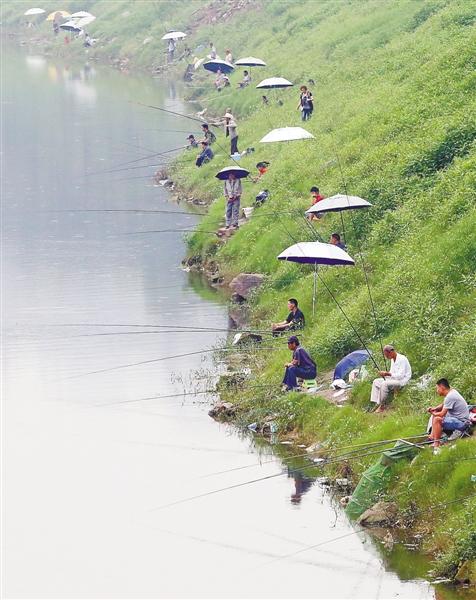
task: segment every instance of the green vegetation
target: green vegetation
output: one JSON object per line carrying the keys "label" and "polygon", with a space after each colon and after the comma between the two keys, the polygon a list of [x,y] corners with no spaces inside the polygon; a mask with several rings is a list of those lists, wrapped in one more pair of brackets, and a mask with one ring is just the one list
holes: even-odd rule
{"label": "green vegetation", "polygon": [[[337,0],[290,2],[268,0],[236,14],[229,20],[205,26],[200,19],[206,3],[104,1],[64,2],[64,8],[90,10],[99,17],[90,33],[101,40],[91,55],[99,58],[130,57],[132,65],[148,67],[165,62],[160,37],[166,29],[192,26],[188,44],[192,49],[213,39],[221,56],[229,46],[235,57],[252,55],[265,59],[269,67],[251,71],[255,83],[267,76],[282,75],[298,85],[314,79],[315,110],[312,119],[303,126],[316,136],[312,141],[259,145],[261,137],[276,126],[301,125],[296,88],[267,94],[271,104],[264,106],[254,85],[242,90],[236,89],[242,69],[231,75],[231,87],[219,93],[213,89],[213,76],[199,70],[189,93],[214,115],[222,115],[229,106],[238,119],[241,150],[254,146],[255,152],[239,163],[252,171],[259,160],[268,160],[272,165],[259,184],[244,183],[243,205],[250,206],[261,188],[272,191],[269,200],[224,246],[208,233],[220,224],[225,207],[220,184],[213,175],[228,163],[228,141],[220,133],[214,161],[197,170],[192,152],[176,163],[174,176],[185,189],[210,201],[209,212],[189,240],[190,254],[217,261],[226,280],[243,271],[266,273],[266,283],[252,301],[252,324],[266,329],[272,321],[284,318],[287,297],[297,296],[309,322],[302,339],[317,361],[320,371],[328,369],[344,354],[362,345],[320,281],[316,317],[311,317],[312,269],[276,261],[277,254],[296,240],[314,239],[302,215],[309,204],[309,187],[317,184],[326,196],[345,191],[370,200],[373,208],[344,215],[348,251],[356,260],[355,268],[322,268],[319,272],[366,343],[379,355],[379,339],[393,343],[410,358],[415,379],[425,373],[448,377],[470,402],[476,402],[475,318],[476,298],[476,12],[468,0]],[[437,402],[431,389],[421,391],[412,386],[398,395],[390,411],[382,418],[367,412],[370,383],[359,384],[349,405],[339,409],[320,398],[278,392],[283,363],[289,352],[280,341],[274,352],[256,353],[252,381],[239,387],[242,422],[256,421],[274,412],[282,432],[296,427],[306,440],[324,439],[327,448],[422,433],[427,421],[426,407]],[[476,472],[476,439],[462,441],[433,458],[425,451],[411,464],[402,465],[388,492],[409,519],[426,532],[424,549],[444,553],[438,572],[453,575],[461,559],[475,559],[474,528],[475,498],[436,511],[430,507],[476,493],[469,476]],[[343,231],[339,216],[328,215],[315,224],[316,232],[326,240],[332,231]],[[354,461],[351,466],[354,480],[375,460],[373,456]],[[379,319],[374,322],[362,267],[365,263]],[[14,22],[14,3],[4,9],[4,22]],[[235,399],[236,390],[223,395]]]}

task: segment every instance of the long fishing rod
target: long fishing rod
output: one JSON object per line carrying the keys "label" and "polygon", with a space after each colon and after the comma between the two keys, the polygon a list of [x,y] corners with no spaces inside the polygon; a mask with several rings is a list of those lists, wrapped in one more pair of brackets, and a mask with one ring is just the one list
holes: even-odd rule
{"label": "long fishing rod", "polygon": [[[119,163],[114,166],[119,167],[135,163],[144,160],[158,156],[165,156],[173,152],[177,152],[179,150],[184,149],[188,147],[187,145],[180,145],[182,146],[168,150],[160,152],[154,151],[144,156],[135,159],[120,163]],[[108,172],[107,170],[101,170],[99,171],[90,172],[86,173],[87,176],[92,175]]]}
{"label": "long fishing rod", "polygon": [[[152,511],[160,510],[188,502],[205,497],[234,489],[248,485],[250,485],[285,475],[287,475],[287,471],[282,471],[265,476],[221,488],[213,490],[189,497],[185,498],[157,507],[150,509]],[[319,468],[322,466],[326,466],[331,463],[330,461],[325,464],[311,465],[294,469],[295,472],[306,470],[313,468]],[[368,456],[372,454],[378,454],[382,452],[379,449],[378,451],[364,454],[363,456]],[[334,462],[343,462],[342,460]],[[431,439],[428,443],[432,443]],[[352,457],[356,459],[360,457]]]}
{"label": "long fishing rod", "polygon": [[[311,545],[296,551],[272,560],[260,566],[260,568],[279,561],[291,558],[299,554],[312,550],[329,543],[366,531],[364,527],[343,535]],[[466,496],[460,497],[453,500],[433,505],[424,509],[420,509],[413,512],[414,515],[422,514],[431,511],[470,499],[476,497],[476,494],[471,494]]]}
{"label": "long fishing rod", "polygon": [[[139,231],[125,232],[117,235],[119,236],[126,236],[147,234],[170,233],[192,233],[196,232],[196,228],[190,229],[176,229],[154,230]],[[217,231],[210,231],[200,230],[201,233],[211,234],[218,235]]]}
{"label": "long fishing rod", "polygon": [[194,216],[206,216],[207,213],[180,211],[161,209],[153,210],[155,209],[53,209],[46,210],[41,210],[36,212],[55,213],[87,213],[91,212],[98,213],[118,213],[157,214],[168,214]]}
{"label": "long fishing rod", "polygon": [[65,323],[55,324],[46,324],[52,327],[129,327],[146,328],[175,329],[201,331],[219,332],[238,333],[259,333],[273,335],[273,331],[268,330],[248,329],[234,330],[227,328],[192,326],[185,326],[173,324],[147,324],[101,323]]}
{"label": "long fishing rod", "polygon": [[[427,437],[427,434],[422,434],[403,438],[399,438],[377,441],[379,442],[372,442],[340,447],[329,449],[329,450],[334,452],[348,448],[360,449],[364,448],[365,450],[372,447],[382,446],[400,441],[400,440],[407,441],[414,439],[419,439],[423,437]],[[199,478],[206,478],[246,469],[251,468],[255,468],[276,461],[272,459],[266,461],[262,461],[255,463],[220,471],[215,472],[203,475]],[[287,461],[298,458],[310,457],[326,449],[317,449],[313,452],[306,452],[284,457],[284,460]],[[309,465],[309,467],[315,466],[317,465]]]}
{"label": "long fishing rod", "polygon": [[201,119],[173,111],[159,107],[142,103],[135,101],[129,101],[129,103],[161,111],[166,113],[185,118],[201,123],[205,123],[208,121]]}
{"label": "long fishing rod", "polygon": [[[356,235],[356,239],[361,263],[364,274],[367,289],[374,319],[375,329],[376,334],[381,350],[382,356],[384,361],[384,365],[386,368],[386,359],[380,332],[376,310],[372,295],[365,262],[363,258],[362,245],[361,247],[360,238]],[[334,149],[344,188],[344,191],[349,204],[347,185],[339,155],[336,148]],[[351,209],[350,213],[354,234],[356,234],[356,227]],[[341,214],[342,220],[343,225],[343,218]]]}
{"label": "long fishing rod", "polygon": [[[72,375],[66,379],[74,379],[90,375],[103,373],[138,366],[179,358],[182,358],[194,355],[203,354],[209,352],[219,352],[232,351],[236,353],[243,353],[242,351],[238,351],[235,346],[232,348],[212,348],[186,353],[175,355],[171,355],[123,365],[88,372],[77,375]],[[263,350],[271,350],[275,348],[260,348]]]}

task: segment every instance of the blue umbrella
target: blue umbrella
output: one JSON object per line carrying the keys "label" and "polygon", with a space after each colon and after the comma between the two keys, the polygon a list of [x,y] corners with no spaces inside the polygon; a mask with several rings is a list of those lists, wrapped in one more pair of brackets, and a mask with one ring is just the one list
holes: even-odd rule
{"label": "blue umbrella", "polygon": [[223,60],[219,59],[213,59],[203,63],[204,69],[216,73],[219,69],[223,73],[230,73],[234,70],[234,66],[227,62]]}
{"label": "blue umbrella", "polygon": [[347,355],[338,362],[335,368],[333,379],[334,381],[338,379],[344,380],[347,375],[355,368],[359,367],[363,364],[367,362],[371,355],[370,351],[360,349],[352,352]]}

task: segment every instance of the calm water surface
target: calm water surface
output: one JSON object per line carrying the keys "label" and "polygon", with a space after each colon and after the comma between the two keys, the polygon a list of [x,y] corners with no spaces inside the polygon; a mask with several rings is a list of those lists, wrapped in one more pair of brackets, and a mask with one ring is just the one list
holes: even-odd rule
{"label": "calm water surface", "polygon": [[[189,397],[116,404],[112,403],[182,392],[185,387],[207,386],[203,376],[217,369],[208,353],[123,368],[115,367],[210,348],[222,342],[221,334],[152,330],[131,325],[227,326],[226,308],[178,268],[185,251],[181,233],[130,235],[123,234],[150,229],[184,229],[197,222],[146,179],[120,179],[145,175],[150,169],[84,176],[137,158],[151,150],[163,151],[183,144],[191,123],[128,103],[131,99],[184,112],[179,90],[169,82],[129,77],[94,68],[56,65],[37,57],[11,55],[4,63],[3,102],[5,158],[3,200],[4,400],[3,405],[4,595],[13,598],[148,598],[177,597],[434,598],[434,591],[408,568],[405,582],[385,567],[385,561],[370,540],[353,534],[343,515],[335,512],[321,488],[296,482],[306,492],[297,503],[295,479],[283,476],[164,509],[163,504],[277,472],[283,466],[277,457],[272,463],[205,479],[205,474],[259,462],[254,444],[208,418],[206,405],[192,403]],[[136,209],[171,209],[176,214],[74,212],[78,209]],[[333,543],[276,562],[276,558],[333,538]]]}

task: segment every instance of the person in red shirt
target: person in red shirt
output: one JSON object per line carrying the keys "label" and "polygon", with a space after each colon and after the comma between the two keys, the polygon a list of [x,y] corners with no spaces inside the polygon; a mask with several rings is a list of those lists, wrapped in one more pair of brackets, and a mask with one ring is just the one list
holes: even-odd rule
{"label": "person in red shirt", "polygon": [[[312,206],[316,205],[319,202],[325,198],[325,196],[320,194],[319,188],[315,186],[311,187],[310,191],[312,198]],[[309,217],[310,220],[318,220],[320,217],[319,213],[312,213]]]}

